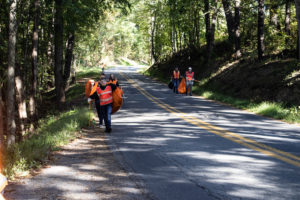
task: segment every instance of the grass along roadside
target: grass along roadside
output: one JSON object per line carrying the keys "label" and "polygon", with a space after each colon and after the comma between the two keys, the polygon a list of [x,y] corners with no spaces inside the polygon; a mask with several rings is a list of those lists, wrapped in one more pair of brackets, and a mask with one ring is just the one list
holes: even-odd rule
{"label": "grass along roadside", "polygon": [[[218,101],[232,106],[241,109],[247,110],[256,114],[276,119],[284,121],[288,123],[296,124],[300,124],[300,111],[299,107],[293,106],[286,106],[282,103],[274,102],[269,102],[265,101],[261,102],[256,102],[246,99],[241,99],[237,98],[227,95],[222,94],[213,89],[208,89],[202,86],[201,82],[194,84],[193,89],[193,94],[201,96],[207,99]],[[167,79],[170,77],[163,77],[158,71],[151,69],[141,73],[145,75],[153,78],[164,83],[167,83],[171,80]]]}
{"label": "grass along roadside", "polygon": [[[88,105],[82,102],[84,99],[84,81],[78,81],[78,83],[72,85],[66,93],[66,97],[68,104],[71,104],[70,109],[66,109],[62,111],[55,109],[49,108],[47,112],[51,113],[39,120],[38,124],[39,128],[35,130],[31,137],[24,139],[24,141],[17,143],[5,150],[3,157],[3,162],[4,166],[3,173],[12,181],[15,177],[26,176],[31,169],[36,169],[42,166],[49,158],[51,151],[57,150],[61,147],[77,137],[81,136],[81,128],[88,126],[89,110]],[[101,70],[96,68],[80,68],[77,74],[77,80],[88,78],[97,78],[99,75]],[[50,100],[51,101],[51,96],[49,96]],[[93,118],[93,111],[92,113],[91,112]]]}
{"label": "grass along roadside", "polygon": [[37,129],[35,135],[24,141],[16,144],[7,149],[4,155],[4,173],[9,179],[13,179],[15,176],[19,176],[26,175],[30,169],[34,168],[38,168],[49,159],[50,151],[58,150],[60,146],[67,144],[70,140],[74,139],[80,135],[80,128],[88,126],[88,107],[76,107],[72,110],[68,111],[47,117],[38,123],[42,126]]}

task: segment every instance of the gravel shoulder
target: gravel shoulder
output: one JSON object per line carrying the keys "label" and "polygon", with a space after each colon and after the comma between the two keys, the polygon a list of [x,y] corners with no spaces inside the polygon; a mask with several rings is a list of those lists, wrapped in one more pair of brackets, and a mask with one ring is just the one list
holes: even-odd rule
{"label": "gravel shoulder", "polygon": [[7,200],[14,199],[72,199],[97,199],[101,200],[108,199],[142,200],[146,198],[142,189],[134,182],[115,158],[107,143],[105,134],[103,129],[96,128],[83,129],[83,137],[77,139],[65,146],[59,151],[53,153],[53,160],[36,175],[28,178],[19,180],[10,184],[6,189],[5,196]]}

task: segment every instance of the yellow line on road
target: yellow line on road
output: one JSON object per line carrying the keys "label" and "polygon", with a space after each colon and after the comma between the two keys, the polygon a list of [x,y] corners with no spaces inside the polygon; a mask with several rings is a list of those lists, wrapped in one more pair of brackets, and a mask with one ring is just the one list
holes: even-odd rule
{"label": "yellow line on road", "polygon": [[247,147],[254,150],[258,151],[264,154],[275,158],[290,164],[294,166],[300,167],[300,162],[296,161],[300,159],[300,157],[294,155],[290,153],[282,151],[260,143],[251,139],[244,137],[240,135],[215,126],[201,120],[193,116],[187,114],[178,110],[170,105],[163,102],[159,99],[155,97],[142,88],[136,83],[125,75],[121,73],[122,76],[142,94],[151,101],[155,103],[155,104],[169,112],[174,114],[183,119],[191,124],[195,125],[217,135]]}

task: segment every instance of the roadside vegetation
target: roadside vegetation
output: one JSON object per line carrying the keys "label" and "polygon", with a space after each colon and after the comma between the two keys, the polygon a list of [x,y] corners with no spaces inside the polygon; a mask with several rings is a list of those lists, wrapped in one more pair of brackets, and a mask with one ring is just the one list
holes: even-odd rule
{"label": "roadside vegetation", "polygon": [[[233,106],[237,108],[247,110],[254,113],[264,116],[269,117],[276,119],[282,120],[289,123],[300,123],[300,108],[299,104],[295,103],[292,99],[290,103],[287,98],[286,101],[278,102],[275,101],[270,98],[268,100],[268,94],[261,95],[256,97],[256,99],[250,98],[252,94],[246,94],[249,96],[240,97],[243,96],[239,93],[235,94],[231,91],[235,89],[233,85],[227,90],[216,84],[220,82],[220,78],[213,76],[216,75],[211,72],[211,77],[201,79],[196,81],[193,87],[193,94],[201,96],[208,99],[213,100]],[[167,70],[168,68],[169,73],[163,73],[158,67],[153,67],[143,72],[142,73],[164,83],[170,83],[170,78],[171,72],[173,69],[172,65],[166,65]],[[278,73],[282,73],[282,69],[281,72],[274,73],[273,70],[273,76],[269,79],[274,79]],[[250,90],[252,85],[247,85],[247,87],[245,86],[244,90]],[[257,77],[252,77],[255,82],[259,84]],[[231,79],[232,84],[237,86],[241,86],[236,83]],[[232,74],[232,76],[238,77],[241,74]],[[278,78],[275,82],[282,82],[282,80]],[[291,94],[292,96],[296,97],[300,94]],[[271,94],[279,90],[274,91],[270,91]],[[291,64],[295,64],[294,60]],[[243,71],[238,73],[244,73]]]}
{"label": "roadside vegetation", "polygon": [[57,109],[52,103],[55,96],[51,96],[53,93],[52,89],[46,94],[47,100],[44,105],[47,108],[40,111],[44,113],[44,117],[40,118],[37,124],[38,127],[34,131],[28,132],[23,136],[23,140],[11,146],[4,151],[3,158],[4,169],[3,170],[4,174],[11,180],[17,177],[26,175],[33,169],[37,169],[50,160],[52,152],[60,149],[60,147],[81,136],[81,129],[88,126],[89,110],[84,97],[84,88],[85,80],[89,78],[97,78],[100,72],[100,68],[85,68],[81,67],[76,74],[78,79],[76,84],[70,86],[68,91],[66,93],[67,102],[65,104],[64,109]]}

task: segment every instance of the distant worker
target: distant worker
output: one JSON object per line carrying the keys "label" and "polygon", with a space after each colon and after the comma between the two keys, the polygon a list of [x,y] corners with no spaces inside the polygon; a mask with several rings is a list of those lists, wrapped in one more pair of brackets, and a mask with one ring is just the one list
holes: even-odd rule
{"label": "distant worker", "polygon": [[112,110],[113,96],[112,94],[115,89],[116,89],[116,85],[110,83],[108,85],[105,79],[101,79],[100,83],[100,87],[97,88],[97,94],[100,100],[100,102],[101,112],[104,118],[105,125],[106,127],[105,132],[109,133],[112,131],[111,126],[111,116]]}
{"label": "distant worker", "polygon": [[119,83],[117,79],[118,78],[115,78],[114,74],[110,74],[108,83],[106,84],[113,84],[117,86],[118,87],[119,87]]}
{"label": "distant worker", "polygon": [[192,68],[190,67],[189,67],[187,72],[186,70],[186,95],[188,95],[188,88],[189,90],[189,95],[192,96],[192,88],[194,80],[194,72],[192,72]]}
{"label": "distant worker", "polygon": [[[97,94],[97,88],[101,87],[100,86],[100,82],[95,82],[92,87],[91,93],[89,99],[88,97],[88,101],[89,105],[92,101],[93,100],[95,100],[95,105],[99,121],[99,128],[102,128],[103,126],[103,119],[104,119],[102,114],[101,111],[100,100],[98,95]],[[100,75],[100,80],[102,79],[101,76],[103,75]]]}
{"label": "distant worker", "polygon": [[101,66],[103,75],[105,72],[105,70],[104,72],[106,64],[104,63],[103,62]]}
{"label": "distant worker", "polygon": [[177,94],[178,94],[178,90],[180,75],[180,70],[179,72],[178,68],[177,66],[173,72],[172,78],[173,82],[173,87],[174,85],[173,90],[173,92]]}

